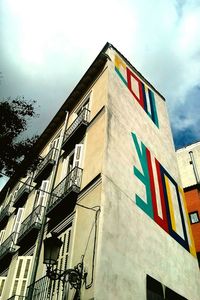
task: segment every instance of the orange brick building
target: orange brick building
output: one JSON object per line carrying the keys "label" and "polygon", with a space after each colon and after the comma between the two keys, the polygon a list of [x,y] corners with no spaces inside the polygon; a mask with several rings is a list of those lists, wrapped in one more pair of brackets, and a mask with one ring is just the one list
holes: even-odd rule
{"label": "orange brick building", "polygon": [[184,190],[187,206],[189,216],[193,235],[197,254],[199,265],[200,267],[200,142],[193,144],[188,146],[177,151],[177,158],[180,171],[181,178]]}

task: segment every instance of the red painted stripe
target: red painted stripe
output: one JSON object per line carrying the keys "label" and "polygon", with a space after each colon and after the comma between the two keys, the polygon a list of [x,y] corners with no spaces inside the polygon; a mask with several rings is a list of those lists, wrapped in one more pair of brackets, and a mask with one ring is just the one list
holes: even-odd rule
{"label": "red painted stripe", "polygon": [[166,232],[169,232],[167,218],[165,202],[164,194],[163,189],[161,176],[160,169],[160,164],[155,157],[155,162],[157,173],[158,182],[159,186],[159,190],[161,202],[161,207],[162,211],[163,219],[158,215],[157,204],[156,205],[156,211],[155,209],[156,218],[155,220],[159,226],[160,225]]}
{"label": "red painted stripe", "polygon": [[[144,110],[144,101],[143,97],[142,84],[139,78],[136,77],[136,76],[130,69],[126,68],[127,72],[127,84],[130,91],[133,95],[134,97],[139,103],[143,108]],[[139,88],[139,99],[138,97],[134,92],[132,89],[131,78],[132,77],[138,82]]]}

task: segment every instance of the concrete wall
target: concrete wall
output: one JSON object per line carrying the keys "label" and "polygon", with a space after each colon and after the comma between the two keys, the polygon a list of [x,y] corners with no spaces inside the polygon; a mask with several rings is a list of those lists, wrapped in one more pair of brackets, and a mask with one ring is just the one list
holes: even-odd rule
{"label": "concrete wall", "polygon": [[[107,108],[107,143],[102,178],[103,188],[102,203],[102,212],[103,216],[100,223],[100,233],[98,249],[97,272],[95,299],[146,299],[146,273],[181,295],[191,300],[198,300],[200,295],[199,284],[199,273],[197,261],[194,252],[194,247],[181,188],[173,142],[165,102],[147,83],[141,82],[137,73],[131,76],[131,82],[126,79],[127,64],[115,60],[115,52],[110,49],[109,56],[111,57],[109,79],[109,100]],[[157,119],[152,117],[152,111],[148,102],[146,108],[142,107],[140,90],[141,86],[145,88],[146,98],[149,94],[148,89],[154,94]],[[165,214],[168,209],[168,216]],[[165,191],[165,196],[161,193]]]}
{"label": "concrete wall", "polygon": [[189,162],[191,162],[191,157],[189,153],[191,150],[193,153],[193,157],[195,161],[196,166],[198,173],[199,179],[200,177],[200,142],[193,144],[181,149],[177,150],[176,153],[178,164],[180,171],[181,179],[183,187],[188,187],[196,184],[197,182],[195,177],[193,165]]}

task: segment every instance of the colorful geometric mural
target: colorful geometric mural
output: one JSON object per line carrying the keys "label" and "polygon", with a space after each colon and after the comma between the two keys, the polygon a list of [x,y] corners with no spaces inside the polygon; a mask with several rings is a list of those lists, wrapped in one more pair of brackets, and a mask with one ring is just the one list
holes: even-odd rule
{"label": "colorful geometric mural", "polygon": [[[139,207],[151,218],[164,230],[189,252],[195,256],[195,249],[189,219],[186,207],[183,190],[178,185],[172,177],[156,158],[154,158],[147,147],[141,142],[139,143],[136,134],[132,132],[132,138],[140,165],[138,167],[134,166],[132,171],[137,178],[145,187],[145,199],[142,199],[137,193],[135,197],[137,206]],[[158,191],[156,192],[155,184],[158,186]]]}
{"label": "colorful geometric mural", "polygon": [[136,74],[131,71],[119,56],[115,55],[115,70],[118,75],[125,85],[126,85],[133,96],[144,110],[157,127],[159,128],[159,125],[157,112],[155,99],[154,94],[149,88],[149,87],[142,82],[136,75]]}

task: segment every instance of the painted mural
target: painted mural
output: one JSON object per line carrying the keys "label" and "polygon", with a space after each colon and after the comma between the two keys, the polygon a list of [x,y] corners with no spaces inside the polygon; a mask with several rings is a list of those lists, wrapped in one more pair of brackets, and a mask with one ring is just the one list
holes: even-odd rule
{"label": "painted mural", "polygon": [[135,73],[132,72],[118,55],[115,55],[115,70],[118,75],[123,82],[127,87],[133,96],[136,101],[137,101],[147,114],[157,127],[159,128],[158,116],[157,111],[154,93],[153,92],[149,87],[142,82],[139,77],[137,77]]}
{"label": "painted mural", "polygon": [[136,159],[138,162],[138,166],[134,165],[133,168],[133,173],[142,185],[144,187],[145,195],[144,199],[142,199],[141,195],[136,194],[135,199],[137,206],[141,209],[151,218],[164,230],[181,245],[194,256],[196,256],[192,234],[183,191],[181,188],[167,171],[156,158],[152,155],[147,147],[143,143],[138,141],[136,134],[132,132],[132,138],[136,155]]}

